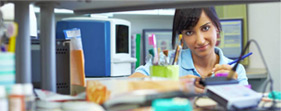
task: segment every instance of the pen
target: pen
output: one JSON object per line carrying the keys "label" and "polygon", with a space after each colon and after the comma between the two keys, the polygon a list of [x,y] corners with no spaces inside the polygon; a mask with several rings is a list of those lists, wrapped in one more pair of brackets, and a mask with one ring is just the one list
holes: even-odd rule
{"label": "pen", "polygon": [[183,46],[182,38],[182,34],[179,34],[179,38],[178,38],[181,43],[179,43],[181,44],[177,46],[175,54],[175,57],[172,63],[172,65],[174,65],[178,63],[178,57],[181,50]]}
{"label": "pen", "polygon": [[4,45],[1,45],[1,52],[6,52],[6,49]]}
{"label": "pen", "polygon": [[[251,52],[247,54],[243,56],[242,56],[241,60],[242,60],[251,55],[252,55],[252,52]],[[228,63],[228,65],[231,65],[239,61],[237,60],[239,59],[237,59],[233,61]]]}
{"label": "pen", "polygon": [[[240,61],[247,57],[253,53],[251,52],[241,57],[241,55],[237,61],[235,60],[236,61],[235,63],[237,63],[237,64],[235,64],[235,65],[232,69],[228,74],[227,78],[228,80],[232,79],[235,73],[235,71],[236,70],[239,62]],[[243,54],[245,50],[243,51]],[[238,62],[238,63],[237,62]]]}
{"label": "pen", "polygon": [[[241,60],[242,60],[251,55],[252,55],[252,52],[251,52],[247,54],[243,56],[242,56]],[[228,63],[228,65],[231,65],[239,61],[237,60],[239,59],[237,59],[233,61]],[[214,72],[213,71],[209,73],[208,72],[207,77],[210,77]],[[233,73],[235,72],[230,72]]]}
{"label": "pen", "polygon": [[181,48],[181,46],[179,44],[176,49],[174,60],[173,59],[172,65],[176,65],[178,62],[178,58]]}

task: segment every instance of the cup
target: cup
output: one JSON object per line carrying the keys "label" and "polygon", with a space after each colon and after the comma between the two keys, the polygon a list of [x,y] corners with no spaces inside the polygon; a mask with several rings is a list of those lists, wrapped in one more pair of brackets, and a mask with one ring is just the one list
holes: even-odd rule
{"label": "cup", "polygon": [[171,79],[175,80],[179,80],[179,66],[177,65],[169,65],[165,66],[150,66],[150,75],[153,77],[162,77]]}

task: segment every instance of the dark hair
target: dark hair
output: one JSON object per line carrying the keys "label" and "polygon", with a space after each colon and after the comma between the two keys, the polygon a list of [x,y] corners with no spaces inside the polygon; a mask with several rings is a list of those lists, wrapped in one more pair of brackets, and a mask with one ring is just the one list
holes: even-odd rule
{"label": "dark hair", "polygon": [[221,30],[221,25],[218,17],[214,7],[211,7],[207,8],[192,8],[180,9],[176,9],[173,22],[172,42],[172,46],[173,48],[175,47],[175,43],[177,38],[177,35],[181,33],[181,31],[188,29],[192,29],[198,22],[202,11],[204,11],[209,18],[210,18],[213,23],[217,28],[220,32]]}

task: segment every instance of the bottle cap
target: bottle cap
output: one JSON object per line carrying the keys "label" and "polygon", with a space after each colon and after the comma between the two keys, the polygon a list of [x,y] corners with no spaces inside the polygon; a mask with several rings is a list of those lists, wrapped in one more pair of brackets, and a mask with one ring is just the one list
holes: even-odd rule
{"label": "bottle cap", "polygon": [[13,95],[23,95],[23,88],[21,84],[16,84],[12,86],[11,93]]}
{"label": "bottle cap", "polygon": [[33,95],[33,85],[30,83],[27,83],[23,84],[24,93],[23,91],[24,95]]}

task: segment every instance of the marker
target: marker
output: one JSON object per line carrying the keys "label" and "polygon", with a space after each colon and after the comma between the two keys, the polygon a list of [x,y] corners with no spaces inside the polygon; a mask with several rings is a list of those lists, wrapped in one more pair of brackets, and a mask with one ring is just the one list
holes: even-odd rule
{"label": "marker", "polygon": [[[242,60],[251,55],[252,55],[252,52],[251,52],[247,54],[243,56],[242,56],[241,60]],[[230,65],[231,65],[239,61],[237,60],[239,59],[237,59],[229,63],[227,64]]]}
{"label": "marker", "polygon": [[152,34],[149,38],[149,45],[153,45],[154,52],[154,56],[153,63],[154,65],[158,65],[158,52],[156,42],[157,44],[155,34]]}

